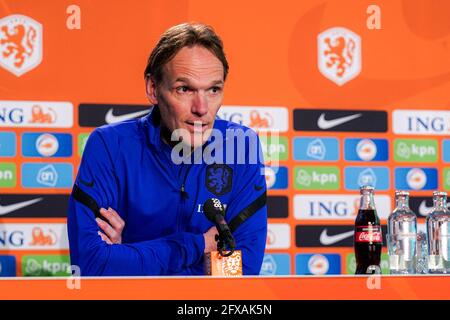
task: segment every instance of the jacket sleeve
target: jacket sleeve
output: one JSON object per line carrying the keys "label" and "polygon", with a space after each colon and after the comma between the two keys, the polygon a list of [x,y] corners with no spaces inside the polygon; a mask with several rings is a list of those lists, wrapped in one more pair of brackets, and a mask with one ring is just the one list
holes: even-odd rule
{"label": "jacket sleeve", "polygon": [[[251,214],[249,218],[242,223],[233,233],[236,243],[236,250],[242,250],[243,275],[259,275],[264,255],[267,236],[267,217],[266,194],[266,183],[264,173],[264,167],[262,155],[259,155],[257,163],[253,163],[248,164],[249,158],[246,159],[247,163],[234,166],[237,171],[234,175],[236,184],[233,188],[233,197],[226,210],[226,220],[229,224],[234,218],[245,210],[247,214]],[[258,138],[257,145],[259,150],[262,150]]]}
{"label": "jacket sleeve", "polygon": [[[71,259],[71,263],[79,267],[82,276],[144,275],[161,275],[177,273],[200,261],[203,255],[204,247],[203,235],[184,232],[153,240],[129,244],[116,244],[110,245],[104,242],[98,234],[99,228],[95,220],[95,210],[87,203],[76,200],[73,191],[69,201],[68,222],[68,231]],[[78,189],[85,195],[91,198],[99,208],[117,208],[119,190],[117,177],[114,170],[114,153],[106,145],[101,129],[96,129],[89,137],[75,183]]]}

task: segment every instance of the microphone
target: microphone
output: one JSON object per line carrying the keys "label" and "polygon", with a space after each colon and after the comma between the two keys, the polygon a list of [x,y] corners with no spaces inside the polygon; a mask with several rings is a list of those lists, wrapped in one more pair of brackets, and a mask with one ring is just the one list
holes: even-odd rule
{"label": "microphone", "polygon": [[[227,257],[233,254],[236,246],[234,238],[229,227],[224,219],[225,211],[222,204],[219,199],[215,198],[211,198],[206,200],[203,206],[203,210],[206,216],[209,220],[215,224],[219,234],[218,237],[216,235],[216,240],[218,240],[218,250],[221,256]],[[223,255],[223,251],[227,249],[227,244],[231,252]]]}

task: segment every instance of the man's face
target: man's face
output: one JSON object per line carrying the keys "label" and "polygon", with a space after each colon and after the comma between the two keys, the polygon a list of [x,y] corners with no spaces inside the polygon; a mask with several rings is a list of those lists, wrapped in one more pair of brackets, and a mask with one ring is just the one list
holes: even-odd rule
{"label": "man's face", "polygon": [[151,103],[159,105],[161,115],[162,137],[166,142],[170,143],[170,136],[176,129],[185,143],[195,147],[201,146],[209,137],[208,129],[212,129],[216,114],[223,101],[224,73],[223,65],[220,60],[206,48],[199,46],[182,48],[163,68],[163,74],[161,82],[156,84],[151,77],[147,82],[147,94]]}

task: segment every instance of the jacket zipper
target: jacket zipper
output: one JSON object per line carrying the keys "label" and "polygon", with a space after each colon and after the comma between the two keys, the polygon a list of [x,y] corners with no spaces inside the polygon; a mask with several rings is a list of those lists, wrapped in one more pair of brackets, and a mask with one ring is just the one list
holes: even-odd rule
{"label": "jacket zipper", "polygon": [[187,177],[192,166],[193,165],[189,165],[187,168],[183,178],[182,183],[180,187],[180,198],[181,196],[180,202],[178,207],[177,224],[177,230],[181,232],[181,222],[184,215],[182,214],[184,209],[186,200],[189,199],[189,195],[186,190],[186,183]]}

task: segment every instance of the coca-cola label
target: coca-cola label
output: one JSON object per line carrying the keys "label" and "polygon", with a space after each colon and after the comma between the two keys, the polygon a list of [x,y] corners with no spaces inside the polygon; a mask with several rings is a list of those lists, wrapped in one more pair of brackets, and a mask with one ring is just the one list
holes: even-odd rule
{"label": "coca-cola label", "polygon": [[376,225],[374,226],[357,226],[355,229],[355,242],[365,242],[378,243],[382,243],[382,233],[381,226]]}

